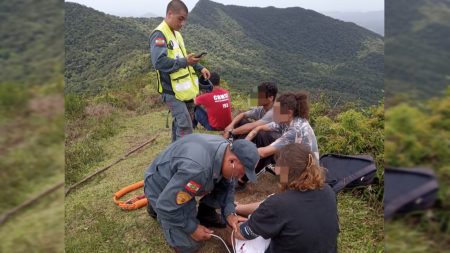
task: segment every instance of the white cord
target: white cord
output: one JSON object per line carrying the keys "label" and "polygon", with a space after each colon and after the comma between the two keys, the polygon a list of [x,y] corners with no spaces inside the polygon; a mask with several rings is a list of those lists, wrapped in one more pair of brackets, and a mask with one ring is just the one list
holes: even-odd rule
{"label": "white cord", "polygon": [[231,235],[231,240],[232,246],[234,253],[237,253],[236,248],[234,244],[235,240],[234,239],[234,230],[232,230]]}
{"label": "white cord", "polygon": [[[223,244],[224,245],[228,252],[228,253],[232,253],[229,248],[225,242],[220,236],[213,234],[210,235],[212,236],[219,239]],[[233,250],[234,253],[236,253],[236,252],[234,244],[234,231],[232,231],[231,235],[231,239]]]}

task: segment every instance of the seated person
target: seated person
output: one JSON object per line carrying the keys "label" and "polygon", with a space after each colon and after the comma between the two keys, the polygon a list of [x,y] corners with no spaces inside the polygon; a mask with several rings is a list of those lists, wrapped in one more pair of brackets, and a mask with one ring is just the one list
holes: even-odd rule
{"label": "seated person", "polygon": [[[296,94],[289,92],[278,97],[274,105],[274,122],[265,125],[259,126],[254,129],[247,135],[246,139],[251,140],[260,134],[260,132],[268,131],[269,132],[274,131],[280,134],[280,137],[265,147],[258,147],[258,152],[260,156],[260,160],[255,170],[258,174],[266,165],[275,163],[273,155],[284,146],[291,143],[299,143],[306,144],[314,154],[314,158],[319,162],[319,154],[317,142],[314,132],[308,121],[309,109],[307,98],[307,94],[302,92]],[[245,184],[249,180],[245,177],[238,181],[238,186],[237,191],[245,189]]]}
{"label": "seated person", "polygon": [[213,84],[213,88],[211,92],[205,93],[195,98],[194,102],[196,106],[195,108],[194,115],[193,123],[194,129],[199,122],[205,129],[213,131],[220,131],[224,130],[227,125],[231,122],[231,109],[230,96],[229,91],[220,87],[220,76],[216,73],[212,71],[209,81]]}
{"label": "seated person", "polygon": [[[248,111],[238,114],[225,129],[223,136],[228,139],[231,135],[234,138],[245,138],[246,134],[256,127],[262,125],[269,123],[273,121],[273,110],[272,108],[278,91],[276,83],[264,82],[258,85],[257,100],[258,106]],[[268,133],[253,141],[256,143],[257,147],[266,146],[273,142],[273,141],[280,136],[274,136]],[[253,122],[249,120],[250,118]]]}
{"label": "seated person", "polygon": [[240,224],[238,229],[234,230],[235,238],[239,240],[251,240],[260,236],[271,241],[265,252],[273,253],[288,252],[300,252],[304,253],[313,252],[337,252],[337,240],[339,229],[337,207],[335,194],[328,184],[324,184],[325,174],[324,169],[320,167],[309,147],[303,144],[294,143],[286,145],[281,148],[276,162],[275,171],[280,177],[281,192],[270,196],[261,203],[245,205],[237,205],[236,210],[237,214],[245,216],[252,213],[248,220]]}

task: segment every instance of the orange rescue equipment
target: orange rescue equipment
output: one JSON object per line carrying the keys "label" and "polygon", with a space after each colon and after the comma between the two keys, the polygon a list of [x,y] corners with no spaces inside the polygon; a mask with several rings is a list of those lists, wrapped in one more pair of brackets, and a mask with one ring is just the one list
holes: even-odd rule
{"label": "orange rescue equipment", "polygon": [[144,180],[138,182],[123,188],[119,191],[114,194],[113,199],[116,204],[123,210],[133,210],[138,209],[147,205],[148,201],[144,194],[140,195],[139,195],[132,198],[124,202],[125,201],[120,201],[119,199],[126,194],[140,188],[144,186]]}

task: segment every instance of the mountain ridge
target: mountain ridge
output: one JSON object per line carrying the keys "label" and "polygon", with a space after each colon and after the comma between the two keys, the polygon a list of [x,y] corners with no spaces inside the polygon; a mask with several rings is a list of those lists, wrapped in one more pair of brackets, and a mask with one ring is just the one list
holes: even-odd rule
{"label": "mountain ridge", "polygon": [[[205,67],[217,72],[234,87],[245,92],[262,81],[276,81],[283,90],[304,89],[314,92],[321,91],[332,97],[346,101],[357,100],[373,104],[381,99],[383,86],[383,38],[373,32],[353,24],[333,19],[322,14],[297,7],[293,8],[279,9],[272,7],[262,8],[225,5],[206,0],[200,0],[190,13],[188,23],[182,31],[188,50],[193,52],[208,51]],[[82,92],[87,89],[100,90],[124,79],[123,72],[127,72],[132,76],[141,75],[153,70],[148,63],[148,36],[162,18],[120,18],[98,12],[73,3],[66,3],[66,63],[67,69],[66,82],[68,86],[65,92]],[[99,49],[87,48],[84,44],[97,44],[109,47],[117,56],[100,50],[101,56],[89,63],[85,56],[94,53]],[[84,12],[88,12],[97,18],[88,25],[86,20],[80,19],[83,25],[74,25],[71,21]],[[117,38],[115,23],[121,23],[134,33],[126,38]],[[100,71],[93,68],[82,67],[82,71],[75,73],[73,67],[82,65],[87,64],[102,64],[107,66],[100,66]],[[93,36],[99,28],[117,40],[106,43],[106,37]],[[72,36],[85,37],[81,44],[68,43]],[[109,59],[116,59],[114,64],[102,60],[107,54]],[[139,40],[127,44],[126,39]],[[104,81],[92,81],[98,79],[100,74]],[[299,23],[306,25],[295,27]],[[283,18],[287,16],[295,16],[292,18]],[[119,47],[116,44],[126,44]],[[100,39],[98,43],[92,42]]]}

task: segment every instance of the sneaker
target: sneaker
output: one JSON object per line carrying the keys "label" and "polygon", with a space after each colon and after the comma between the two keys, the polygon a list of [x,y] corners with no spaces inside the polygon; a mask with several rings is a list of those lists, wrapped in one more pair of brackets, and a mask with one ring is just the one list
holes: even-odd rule
{"label": "sneaker", "polygon": [[270,164],[266,165],[263,169],[264,170],[267,172],[272,173],[270,174],[276,175],[275,171],[275,167],[274,164]]}
{"label": "sneaker", "polygon": [[216,211],[215,209],[204,204],[200,203],[198,208],[197,219],[199,220],[200,224],[204,226],[209,228],[213,227],[218,228],[224,228],[226,227],[226,223],[222,221],[221,217],[220,216]]}

